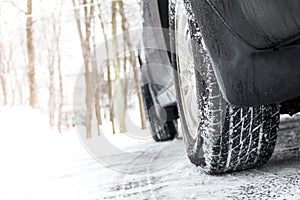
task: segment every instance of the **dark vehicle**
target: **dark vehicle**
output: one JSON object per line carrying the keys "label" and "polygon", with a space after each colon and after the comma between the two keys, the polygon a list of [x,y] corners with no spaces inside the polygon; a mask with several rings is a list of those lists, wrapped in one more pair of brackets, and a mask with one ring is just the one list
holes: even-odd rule
{"label": "dark vehicle", "polygon": [[300,111],[300,0],[155,0],[143,0],[144,31],[143,36],[143,44],[145,48],[141,55],[144,104],[153,137],[157,141],[165,141],[174,139],[179,131],[177,120],[180,116],[181,126],[188,156],[192,163],[203,168],[207,173],[216,174],[242,170],[260,166],[266,163],[272,155],[276,142],[280,114],[295,114]]}

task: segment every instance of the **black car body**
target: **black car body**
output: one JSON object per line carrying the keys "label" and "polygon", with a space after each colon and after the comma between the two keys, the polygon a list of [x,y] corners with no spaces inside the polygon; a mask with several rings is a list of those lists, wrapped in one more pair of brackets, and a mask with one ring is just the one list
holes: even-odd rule
{"label": "black car body", "polygon": [[[296,0],[258,0],[252,1],[242,0],[238,1],[234,0],[226,1],[212,0],[190,1],[193,6],[195,17],[201,30],[209,52],[214,64],[214,69],[224,97],[230,104],[242,107],[255,106],[281,102],[282,106],[282,113],[289,113],[293,114],[299,111],[300,81],[300,1]],[[165,29],[169,28],[169,9],[168,1],[162,1],[158,0],[148,4],[153,12],[158,11],[156,20],[152,20],[150,24],[143,24],[147,27],[157,27],[161,26]],[[161,76],[162,73],[155,69],[154,72],[148,72],[148,82],[169,82],[165,84],[170,86],[170,75]],[[159,54],[159,58],[154,54],[155,60],[160,59],[164,65],[170,65],[166,51]],[[170,46],[170,39],[167,32],[162,32],[159,37],[164,37],[164,44],[158,41],[158,45]],[[161,88],[155,88],[153,93],[157,93]],[[169,104],[174,104],[175,98],[173,101]],[[159,76],[159,81],[155,80]]]}
{"label": "black car body", "polygon": [[142,67],[142,89],[146,114],[148,119],[153,137],[157,141],[173,140],[178,131],[177,122],[179,116],[188,156],[192,163],[203,168],[206,172],[214,174],[242,170],[260,166],[268,161],[275,147],[279,124],[280,114],[288,114],[292,115],[300,111],[300,1],[295,0],[158,0],[143,0],[143,7],[144,28],[143,35],[143,49],[140,55]]}
{"label": "black car body", "polygon": [[300,1],[296,0],[255,0],[251,1],[245,0],[231,0],[227,1],[211,0],[206,0],[200,1],[194,0],[190,2],[195,10],[195,17],[198,22],[211,57],[214,63],[214,68],[224,96],[229,103],[239,106],[249,106],[271,104],[269,103],[280,102],[298,97],[300,94],[300,7]]}

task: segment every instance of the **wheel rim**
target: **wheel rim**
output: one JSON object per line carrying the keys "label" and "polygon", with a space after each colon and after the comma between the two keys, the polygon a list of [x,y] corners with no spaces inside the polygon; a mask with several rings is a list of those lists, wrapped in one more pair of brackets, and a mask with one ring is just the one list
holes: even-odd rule
{"label": "wheel rim", "polygon": [[188,130],[189,134],[194,138],[195,138],[198,129],[199,121],[197,114],[198,109],[197,106],[196,78],[194,64],[191,39],[188,23],[188,19],[186,15],[184,5],[180,2],[176,12],[175,35],[177,64],[177,68],[179,84],[180,97],[182,104],[183,109],[183,113],[185,117]]}

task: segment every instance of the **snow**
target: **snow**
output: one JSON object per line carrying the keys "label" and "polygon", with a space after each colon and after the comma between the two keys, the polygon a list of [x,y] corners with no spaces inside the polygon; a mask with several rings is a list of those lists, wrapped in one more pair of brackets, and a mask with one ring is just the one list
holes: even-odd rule
{"label": "snow", "polygon": [[[135,160],[137,155],[131,152],[140,152],[149,147],[149,140],[153,146],[152,138],[147,137],[141,140],[134,137],[127,133],[112,135],[108,122],[102,127],[101,136],[97,138],[95,130],[93,139],[86,140],[82,127],[71,129],[60,134],[54,129],[52,131],[48,124],[47,115],[26,106],[21,106],[14,108],[5,107],[0,109],[1,132],[0,149],[1,164],[0,167],[0,199],[95,199],[102,196],[102,192],[97,190],[98,187],[103,187],[107,181],[113,182],[115,177],[126,170],[127,161]],[[118,147],[119,151],[115,152],[100,146],[103,139],[107,139],[113,147]],[[112,165],[120,163],[120,167],[112,168],[105,168],[104,165]],[[119,155],[121,152],[125,157],[123,160],[119,158],[113,159],[115,155]],[[95,150],[103,151],[99,154],[95,154],[92,149],[98,146]],[[149,135],[149,131],[143,131],[142,135]],[[106,157],[101,160],[99,156]],[[130,173],[129,170],[124,173]]]}
{"label": "snow", "polygon": [[77,181],[65,181],[64,178],[68,177],[70,174],[79,173],[77,162],[81,159],[90,158],[81,145],[77,137],[72,137],[72,132],[67,132],[61,135],[54,131],[51,131],[48,124],[47,117],[38,111],[27,107],[19,107],[17,108],[5,108],[0,111],[1,130],[0,151],[1,162],[0,169],[0,186],[1,190],[0,195],[0,199],[72,199],[68,194],[76,193],[80,187],[85,182]]}
{"label": "snow", "polygon": [[[276,149],[271,161],[261,168],[219,176],[211,176],[204,173],[201,169],[194,166],[190,163],[185,154],[185,148],[182,140],[164,143],[154,143],[151,138],[140,139],[132,137],[128,134],[119,134],[111,135],[108,124],[102,127],[103,136],[121,150],[116,154],[109,151],[105,153],[107,157],[101,158],[87,152],[89,146],[80,135],[80,129],[75,128],[60,134],[55,130],[51,130],[48,124],[47,116],[39,111],[24,106],[13,108],[0,108],[1,135],[0,146],[0,199],[10,200],[15,199],[61,199],[66,200],[80,199],[84,200],[95,199],[243,199],[296,199],[300,196],[299,181],[300,176],[299,161],[300,149],[299,124],[299,119],[283,120]],[[98,144],[100,138],[95,135],[88,143]]]}

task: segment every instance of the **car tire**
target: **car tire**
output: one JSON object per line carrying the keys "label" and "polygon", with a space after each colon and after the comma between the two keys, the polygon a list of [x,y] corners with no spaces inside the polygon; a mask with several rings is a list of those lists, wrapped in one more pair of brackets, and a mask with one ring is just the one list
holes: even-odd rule
{"label": "car tire", "polygon": [[175,120],[166,121],[166,118],[162,119],[161,118],[166,115],[159,112],[165,112],[165,108],[160,107],[159,105],[154,102],[156,102],[150,91],[151,84],[147,84],[147,85],[142,86],[142,92],[144,108],[146,115],[147,120],[149,129],[150,129],[152,136],[153,139],[157,142],[161,142],[173,140],[177,135],[177,120],[173,119]]}
{"label": "car tire", "polygon": [[[217,174],[237,171],[257,167],[266,163],[271,156],[275,147],[280,116],[279,105],[275,104],[256,107],[240,108],[229,105],[222,96],[210,59],[209,54],[206,52],[200,32],[194,19],[192,11],[190,10],[191,6],[188,1],[180,0],[176,2],[175,17],[173,28],[175,31],[170,34],[172,38],[176,55],[173,56],[175,71],[175,81],[176,93],[179,107],[184,139],[186,146],[188,156],[192,163],[203,168],[205,172],[212,174]],[[187,81],[195,79],[195,90],[193,98],[188,97],[189,92],[185,91],[193,87]],[[192,67],[194,73],[190,79],[188,76]],[[196,109],[190,109],[191,106],[196,106]]]}

